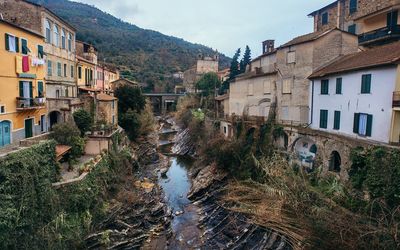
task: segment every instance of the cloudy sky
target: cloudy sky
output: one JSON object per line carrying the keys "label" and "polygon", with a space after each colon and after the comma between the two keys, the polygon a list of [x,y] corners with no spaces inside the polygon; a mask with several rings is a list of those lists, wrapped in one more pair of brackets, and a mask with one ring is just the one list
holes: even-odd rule
{"label": "cloudy sky", "polygon": [[182,38],[191,42],[203,44],[218,50],[231,57],[237,48],[249,45],[252,50],[253,58],[261,53],[261,41],[268,39],[275,39],[278,46],[296,36],[311,32],[313,28],[312,18],[307,17],[307,14],[332,2],[332,0],[75,0],[92,5],[119,18],[143,28],[159,31],[165,34]]}

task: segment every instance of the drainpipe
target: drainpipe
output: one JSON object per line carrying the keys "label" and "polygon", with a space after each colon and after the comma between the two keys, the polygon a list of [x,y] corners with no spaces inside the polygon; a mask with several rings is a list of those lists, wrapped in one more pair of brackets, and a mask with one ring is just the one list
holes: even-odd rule
{"label": "drainpipe", "polygon": [[311,104],[311,113],[310,126],[313,122],[313,118],[314,102],[314,80],[312,80],[312,89]]}

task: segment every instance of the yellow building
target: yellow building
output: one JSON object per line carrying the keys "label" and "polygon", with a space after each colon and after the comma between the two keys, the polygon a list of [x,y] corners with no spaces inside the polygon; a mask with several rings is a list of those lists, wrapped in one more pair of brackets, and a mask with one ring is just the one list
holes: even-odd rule
{"label": "yellow building", "polygon": [[22,139],[38,135],[47,131],[46,112],[47,114],[45,94],[46,90],[45,80],[45,63],[43,50],[44,42],[44,37],[38,33],[12,24],[0,19],[0,114],[0,147],[17,143]]}
{"label": "yellow building", "polygon": [[77,82],[79,90],[84,92],[90,89],[94,89],[92,90],[98,89],[96,79],[97,54],[97,49],[91,45],[80,41],[76,41],[76,48],[77,68],[78,72],[77,73]]}

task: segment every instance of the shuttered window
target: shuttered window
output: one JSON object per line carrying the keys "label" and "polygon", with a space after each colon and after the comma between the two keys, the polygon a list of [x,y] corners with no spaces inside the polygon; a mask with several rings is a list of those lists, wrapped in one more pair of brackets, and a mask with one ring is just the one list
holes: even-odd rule
{"label": "shuttered window", "polygon": [[285,79],[283,80],[282,93],[285,94],[291,94],[292,83],[293,79],[291,78],[287,78],[289,79]]}
{"label": "shuttered window", "polygon": [[322,15],[322,25],[324,25],[328,24],[329,19],[328,12],[324,12]]}
{"label": "shuttered window", "polygon": [[368,137],[372,136],[372,129],[373,119],[373,115],[366,114],[360,113],[355,113],[354,115],[354,119],[353,132],[360,135],[364,136],[368,136]]}
{"label": "shuttered window", "polygon": [[321,83],[321,95],[328,95],[329,93],[329,80],[325,79],[327,80],[322,80]]}
{"label": "shuttered window", "polygon": [[43,83],[44,82],[40,81],[38,83],[38,97],[40,98],[44,97],[44,88]]}
{"label": "shuttered window", "polygon": [[341,116],[341,112],[339,111],[335,111],[334,114],[334,127],[333,125],[334,130],[340,130],[340,124]]}
{"label": "shuttered window", "polygon": [[270,94],[271,92],[271,82],[269,81],[264,81],[263,86],[264,90],[264,94]]}
{"label": "shuttered window", "polygon": [[71,67],[70,71],[71,69],[70,73],[71,71],[71,78],[75,77],[74,76],[74,66],[73,65],[69,66]]}
{"label": "shuttered window", "polygon": [[253,83],[249,83],[248,86],[248,95],[250,96],[254,95],[254,87]]}
{"label": "shuttered window", "polygon": [[26,39],[22,39],[21,37],[21,47],[22,45],[21,53],[25,55],[27,55],[29,50],[28,47],[28,43]]}
{"label": "shuttered window", "polygon": [[14,52],[19,52],[19,38],[11,35],[9,34],[5,34],[5,48],[7,51]]}
{"label": "shuttered window", "polygon": [[348,26],[348,32],[354,34],[356,34],[356,24],[351,24],[353,25]]}
{"label": "shuttered window", "polygon": [[371,74],[365,74],[367,75],[362,75],[361,92],[363,94],[367,94],[371,93]]}
{"label": "shuttered window", "polygon": [[350,0],[350,4],[349,9],[350,14],[355,13],[357,10],[357,1],[359,0]]}
{"label": "shuttered window", "polygon": [[79,66],[78,69],[78,78],[81,79],[82,79],[82,67]]}
{"label": "shuttered window", "polygon": [[67,64],[64,64],[64,77],[67,77]]}
{"label": "shuttered window", "polygon": [[320,110],[320,128],[327,129],[328,119],[328,110]]}
{"label": "shuttered window", "polygon": [[289,51],[287,54],[287,64],[295,63],[296,61],[296,52],[294,51]]}
{"label": "shuttered window", "polygon": [[53,72],[52,67],[52,61],[48,60],[47,63],[48,68],[47,72],[48,76],[52,76],[52,70]]}
{"label": "shuttered window", "polygon": [[57,76],[61,77],[62,75],[62,65],[59,61],[57,64]]}
{"label": "shuttered window", "polygon": [[38,45],[38,58],[43,59],[44,58],[44,54],[43,47],[42,45]]}
{"label": "shuttered window", "polygon": [[342,94],[342,78],[337,78],[336,81],[336,94]]}

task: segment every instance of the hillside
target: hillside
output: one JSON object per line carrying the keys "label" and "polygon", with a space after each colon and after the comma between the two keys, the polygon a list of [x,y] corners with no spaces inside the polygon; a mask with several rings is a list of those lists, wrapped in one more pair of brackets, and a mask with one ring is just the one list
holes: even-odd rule
{"label": "hillside", "polygon": [[[41,4],[45,6],[70,23],[77,29],[77,39],[94,44],[99,50],[99,60],[118,65],[122,73],[125,77],[134,79],[145,83],[159,85],[165,85],[170,82],[168,76],[177,71],[183,71],[190,68],[194,64],[199,53],[210,54],[216,53],[211,49],[202,45],[190,43],[181,39],[174,37],[165,35],[155,31],[143,29],[123,21],[90,5],[64,0],[30,0],[33,2]],[[220,68],[229,66],[230,59],[221,54]]]}

